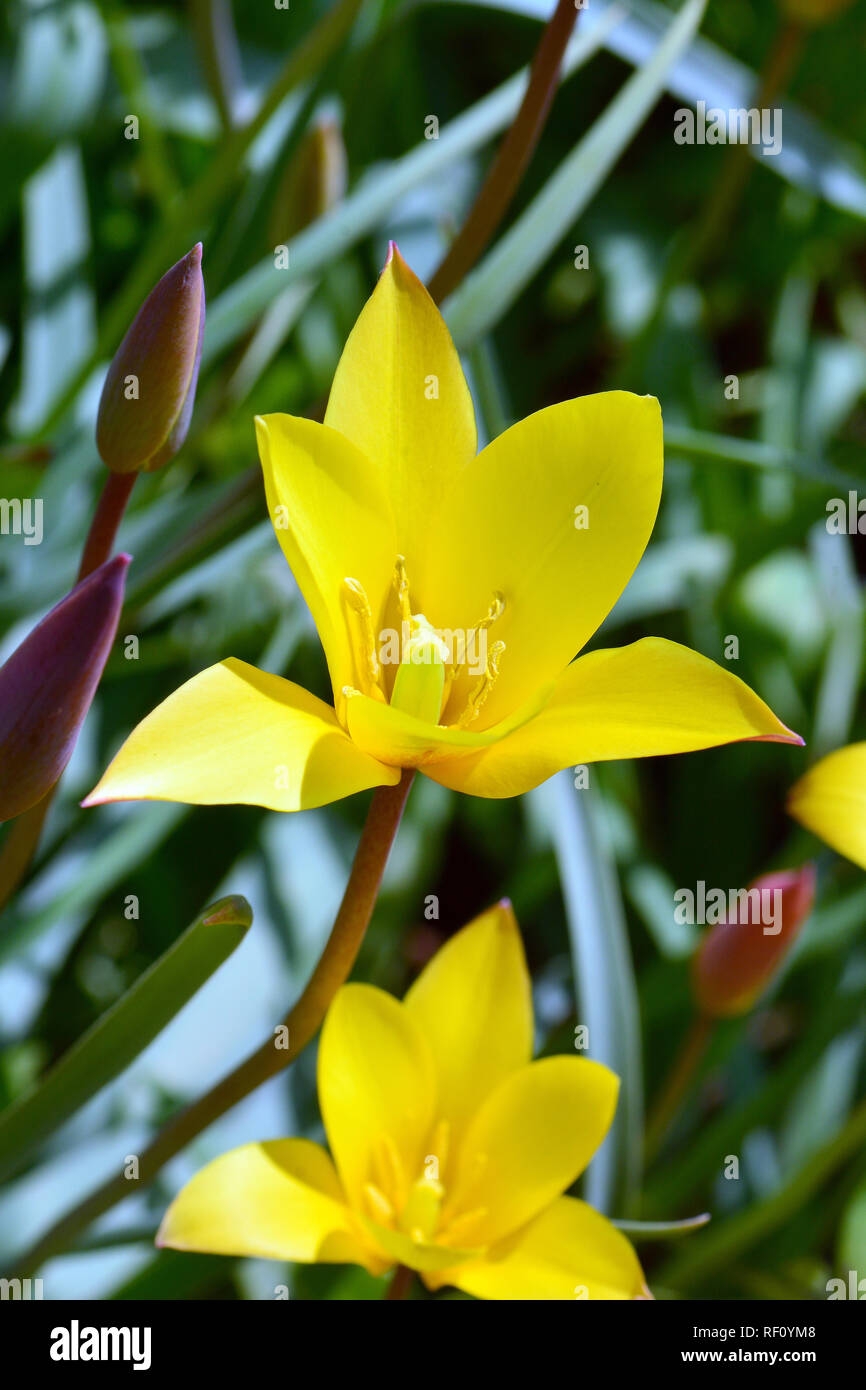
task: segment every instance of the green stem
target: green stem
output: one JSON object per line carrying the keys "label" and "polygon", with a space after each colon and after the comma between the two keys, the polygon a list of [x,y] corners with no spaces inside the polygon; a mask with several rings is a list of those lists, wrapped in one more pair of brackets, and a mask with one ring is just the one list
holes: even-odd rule
{"label": "green stem", "polygon": [[[116,534],[137,477],[137,473],[121,474],[109,472],[85,542],[77,578],[79,583],[110,557]],[[57,783],[37,803],[19,816],[9,830],[0,849],[0,914],[4,910],[30,864],[37,849],[44,823],[56,791]]]}
{"label": "green stem", "polygon": [[[106,27],[110,54],[118,83],[129,113],[137,116],[141,127],[139,143],[146,182],[162,212],[166,211],[181,189],[169,157],[162,129],[154,114],[153,104],[150,98],[146,72],[130,35],[127,19],[120,5],[112,0],[107,6]],[[137,145],[133,142],[130,149],[135,150]]]}
{"label": "green stem", "polygon": [[373,912],[387,858],[401,819],[415,772],[405,769],[398,785],[376,789],[357,848],[347,886],[325,949],[301,997],[260,1047],[213,1088],[173,1117],[139,1157],[138,1178],[133,1183],[122,1175],[108,1180],[56,1223],[21,1259],[21,1271],[37,1268],[50,1257],[67,1249],[86,1227],[133,1191],[148,1185],[167,1162],[234,1105],[293,1062],[316,1033],[335,994],[352,969]]}
{"label": "green stem", "polygon": [[237,95],[242,86],[240,52],[232,13],[231,0],[191,0],[190,7],[200,58],[206,79],[218,110],[223,130],[227,132],[236,126]]}
{"label": "green stem", "polygon": [[704,1056],[714,1028],[714,1020],[699,1014],[693,1021],[647,1124],[645,1140],[645,1158],[648,1162],[654,1157],[666,1136],[673,1119],[689,1090],[697,1068]]}
{"label": "green stem", "polygon": [[544,31],[532,64],[528,85],[518,113],[499,149],[461,230],[429,282],[429,291],[435,302],[440,303],[457,287],[485,249],[509,208],[541,135],[558,83],[563,56],[576,22],[578,11],[573,0],[559,0]]}

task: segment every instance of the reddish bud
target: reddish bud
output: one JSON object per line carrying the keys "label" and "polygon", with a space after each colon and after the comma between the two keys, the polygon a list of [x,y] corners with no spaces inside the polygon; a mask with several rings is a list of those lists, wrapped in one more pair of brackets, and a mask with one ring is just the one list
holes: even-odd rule
{"label": "reddish bud", "polygon": [[123,601],[125,575],[131,557],[122,553],[96,569],[51,610],[0,668],[0,822],[11,819],[38,803],[58,780],[68,762],[112,646]]}
{"label": "reddish bud", "polygon": [[701,1012],[712,1017],[731,1017],[747,1012],[776,972],[812,909],[815,893],[815,870],[811,862],[800,869],[767,874],[755,880],[738,902],[736,913],[711,928],[703,938],[692,960],[692,981],[694,994]]}

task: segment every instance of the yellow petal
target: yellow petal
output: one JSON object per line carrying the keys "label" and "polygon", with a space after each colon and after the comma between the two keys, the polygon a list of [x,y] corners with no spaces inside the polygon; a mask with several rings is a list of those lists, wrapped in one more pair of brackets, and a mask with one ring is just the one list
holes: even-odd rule
{"label": "yellow petal", "polygon": [[509,902],[502,902],[476,918],[437,951],[407,993],[404,1003],[432,1049],[439,1080],[439,1116],[448,1121],[453,1139],[458,1139],[467,1121],[502,1080],[531,1061],[533,1024],[530,982],[518,926]]}
{"label": "yellow petal", "polygon": [[348,1209],[332,1160],[321,1147],[301,1138],[248,1144],[219,1157],[194,1176],[172,1203],[160,1227],[157,1244],[183,1250],[308,1262],[354,1262],[378,1274],[384,1265],[364,1242]]}
{"label": "yellow petal", "polygon": [[629,1300],[644,1296],[644,1278],[637,1256],[627,1239],[604,1217],[580,1200],[561,1196],[515,1235],[488,1251],[485,1258],[470,1262],[427,1280],[433,1288],[449,1283],[479,1298],[491,1300]]}
{"label": "yellow petal", "polygon": [[344,685],[362,685],[354,663],[342,587],[346,577],[361,582],[369,599],[376,634],[382,625],[384,604],[392,584],[397,548],[388,497],[379,472],[360,451],[341,434],[316,422],[278,413],[255,419],[270,517],[281,546],[313,617],[327,657],[336,705],[340,710]]}
{"label": "yellow petal", "polygon": [[432,521],[427,564],[413,576],[422,610],[437,628],[470,629],[486,611],[495,591],[503,595],[506,607],[492,635],[506,643],[498,677],[477,723],[488,729],[530,698],[534,688],[556,679],[608,614],[631,576],[648,542],[659,504],[663,466],[661,414],[657,400],[621,392],[609,392],[560,403],[526,418],[492,442],[464,472],[448,496],[444,511]]}
{"label": "yellow petal", "polygon": [[353,744],[339,724],[331,708],[295,684],[232,658],[199,673],[159,705],[132,733],[83,805],[88,806],[110,801],[148,799],[205,805],[234,803],[251,804],[284,811],[314,808],[371,787],[396,784],[400,773],[370,758]]}
{"label": "yellow petal", "polygon": [[373,1182],[390,1202],[405,1197],[412,1182],[420,1175],[436,1103],[434,1067],[429,1047],[404,1005],[384,992],[368,985],[351,984],[338,991],[325,1019],[319,1047],[318,1068],[319,1101],[327,1135],[349,1202],[359,1211],[364,1211],[364,1184]]}
{"label": "yellow petal", "polygon": [[379,469],[382,490],[391,498],[401,554],[405,556],[410,577],[418,565],[420,552],[427,544],[430,518],[461,468],[476,454],[476,433],[472,403],[455,348],[441,315],[423,286],[393,246],[376,288],[362,311],[345,346],[332,387],[324,422],[350,439]]}
{"label": "yellow petal", "polygon": [[816,763],[795,785],[790,793],[787,808],[789,813],[833,848],[866,870],[866,743],[860,742],[837,750]]}
{"label": "yellow petal", "polygon": [[492,729],[476,733],[474,725],[467,729],[427,722],[392,705],[379,702],[356,691],[352,691],[345,705],[346,724],[353,741],[368,754],[390,765],[402,767],[424,767],[456,753],[470,752],[493,745],[512,731],[530,721],[543,706],[553,687],[539,689],[532,701]]}
{"label": "yellow petal", "polygon": [[777,741],[801,744],[803,740],[780,722],[765,703],[737,676],[688,648],[662,639],[648,638],[625,647],[592,652],[572,663],[557,682],[554,694],[538,716],[482,752],[438,760],[423,771],[444,785],[476,795],[497,798],[522,794],[565,767],[607,760],[687,752],[745,740]]}
{"label": "yellow petal", "polygon": [[564,1191],[579,1176],[602,1141],[613,1119],[619,1084],[618,1078],[603,1065],[584,1058],[557,1056],[535,1061],[508,1076],[485,1102],[469,1126],[459,1155],[457,1175],[453,1190],[449,1184],[443,1230],[451,1218],[475,1211],[485,1211],[463,1236],[461,1243],[477,1245],[496,1241],[525,1224]]}
{"label": "yellow petal", "polygon": [[477,734],[470,731],[430,723],[391,705],[381,703],[354,690],[345,703],[346,724],[353,741],[370,756],[397,767],[418,767],[451,750],[471,750],[492,745],[500,735],[497,730]]}
{"label": "yellow petal", "polygon": [[456,1250],[442,1245],[413,1239],[403,1232],[382,1226],[366,1219],[363,1224],[375,1246],[389,1262],[402,1264],[416,1271],[437,1271],[453,1266],[457,1260],[474,1258],[477,1252]]}

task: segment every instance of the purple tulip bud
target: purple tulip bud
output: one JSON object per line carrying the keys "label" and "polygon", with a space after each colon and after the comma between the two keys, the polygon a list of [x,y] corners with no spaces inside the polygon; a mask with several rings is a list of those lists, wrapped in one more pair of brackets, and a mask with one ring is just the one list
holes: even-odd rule
{"label": "purple tulip bud", "polygon": [[0,821],[9,820],[38,803],[60,777],[72,753],[80,729],[93,698],[113,642],[123,601],[125,576],[131,557],[122,553],[97,568],[52,609],[0,668]]}
{"label": "purple tulip bud", "polygon": [[185,440],[193,407],[200,362],[205,315],[204,285],[201,270],[202,247],[200,242],[164,275],[145,301],[121,343],[108,370],[100,401],[96,433],[99,455],[112,471],[122,473],[157,470],[177,453]]}

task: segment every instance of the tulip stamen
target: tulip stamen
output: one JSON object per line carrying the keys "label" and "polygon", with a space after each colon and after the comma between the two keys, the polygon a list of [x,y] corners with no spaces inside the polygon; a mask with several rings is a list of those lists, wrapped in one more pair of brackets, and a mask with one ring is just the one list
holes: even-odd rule
{"label": "tulip stamen", "polygon": [[466,706],[457,720],[457,728],[465,728],[476,719],[487,699],[499,674],[499,663],[506,646],[505,642],[500,640],[494,643],[490,650],[484,675],[470,693]]}
{"label": "tulip stamen", "polygon": [[378,1189],[387,1195],[393,1210],[402,1210],[407,1200],[408,1184],[401,1157],[393,1138],[389,1135],[380,1135],[373,1147],[373,1163]]}
{"label": "tulip stamen", "polygon": [[476,650],[477,638],[481,632],[485,632],[501,617],[505,609],[506,604],[504,596],[500,591],[496,590],[493,594],[487,614],[470,629],[465,647],[463,659],[455,663],[449,668],[446,679],[446,686],[443,704],[447,702],[454,684],[461,675],[465,674],[468,663],[468,654]]}
{"label": "tulip stamen", "polygon": [[412,615],[411,610],[410,588],[406,569],[405,556],[397,555],[395,562],[395,569],[394,582],[397,593],[397,599],[402,623],[410,624]]}
{"label": "tulip stamen", "polygon": [[394,1227],[395,1213],[392,1204],[378,1186],[369,1182],[363,1185],[363,1194],[369,1211],[373,1219],[381,1225],[388,1227]]}
{"label": "tulip stamen", "polygon": [[342,597],[347,609],[347,623],[358,685],[361,692],[381,702],[384,698],[380,682],[380,668],[370,604],[362,584],[354,578],[346,577],[342,585]]}

